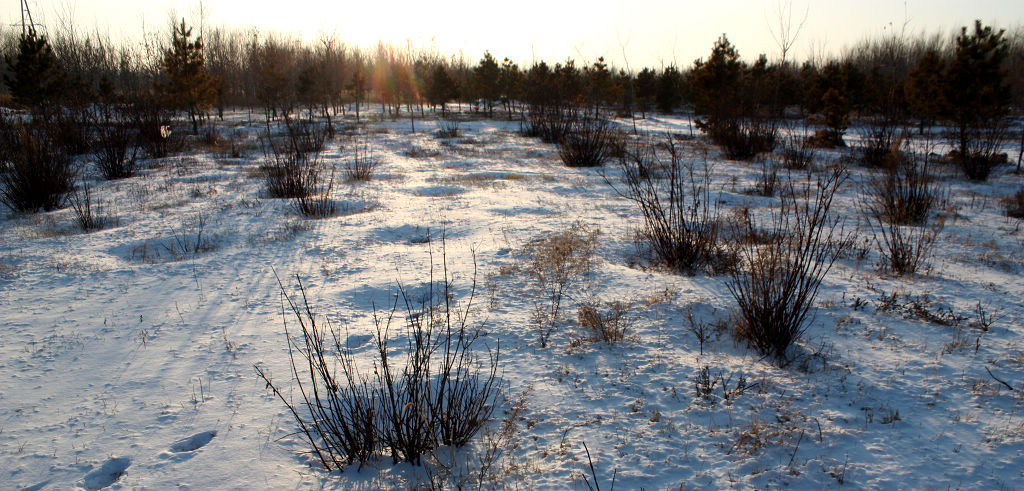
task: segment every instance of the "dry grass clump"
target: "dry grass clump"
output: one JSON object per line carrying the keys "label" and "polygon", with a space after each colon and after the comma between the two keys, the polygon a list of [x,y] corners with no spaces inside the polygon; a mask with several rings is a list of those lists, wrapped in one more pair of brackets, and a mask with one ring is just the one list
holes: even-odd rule
{"label": "dry grass clump", "polygon": [[612,301],[602,303],[597,301],[588,301],[581,304],[578,308],[578,322],[581,327],[590,333],[589,339],[610,344],[614,344],[625,340],[631,326],[630,320],[628,315],[633,306],[630,302]]}
{"label": "dry grass clump", "polygon": [[563,299],[578,283],[592,272],[594,265],[594,257],[600,232],[598,228],[589,226],[580,221],[576,221],[566,230],[533,240],[523,246],[518,255],[523,263],[518,267],[532,279],[530,288],[535,299],[535,308],[534,319],[539,329],[541,346],[546,347],[552,332],[558,320]]}
{"label": "dry grass clump", "polygon": [[1006,209],[1006,216],[1014,218],[1024,218],[1024,187],[1023,187],[1012,195],[1007,197],[1004,201]]}

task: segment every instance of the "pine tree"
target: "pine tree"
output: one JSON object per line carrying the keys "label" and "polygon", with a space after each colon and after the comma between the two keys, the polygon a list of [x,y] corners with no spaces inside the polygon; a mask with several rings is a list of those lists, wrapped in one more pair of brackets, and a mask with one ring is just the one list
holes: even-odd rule
{"label": "pine tree", "polygon": [[450,75],[448,70],[443,63],[438,63],[431,69],[426,88],[428,103],[434,106],[440,106],[442,111],[442,115],[446,114],[446,103],[451,100],[457,99],[459,95],[459,91],[457,83]]}
{"label": "pine tree", "polygon": [[612,82],[611,73],[608,69],[608,66],[603,57],[600,57],[587,71],[588,95],[587,93],[588,102],[595,108],[601,105],[609,105],[614,102],[612,91],[613,86]]}
{"label": "pine tree", "polygon": [[843,139],[843,135],[848,126],[849,120],[849,107],[846,98],[842,95],[838,89],[833,87],[828,89],[822,97],[822,101],[824,117],[823,123],[827,129],[819,136],[819,145],[826,147],[846,147]]}
{"label": "pine tree", "polygon": [[733,113],[737,110],[734,100],[739,93],[740,78],[744,68],[737,51],[731,44],[724,33],[715,43],[711,55],[707,61],[696,60],[691,75],[690,86],[697,112],[708,116],[711,121],[733,117]]}
{"label": "pine tree", "polygon": [[659,111],[666,114],[673,112],[681,102],[681,82],[682,76],[675,66],[667,66],[659,76],[656,83],[655,92],[655,102]]}
{"label": "pine tree", "polygon": [[526,74],[524,84],[524,96],[527,103],[535,108],[539,108],[549,106],[555,103],[554,98],[555,94],[552,86],[554,82],[554,76],[550,68],[545,62],[542,61],[533,65]]}
{"label": "pine tree", "polygon": [[[946,117],[953,125],[955,130],[954,141],[961,162],[992,158],[999,141],[999,131],[1004,124],[1010,96],[1003,65],[1009,51],[1009,42],[1003,37],[1005,30],[995,31],[989,26],[983,26],[980,21],[976,21],[973,33],[969,35],[965,26],[957,38],[954,56],[945,71],[943,90],[945,97]],[[983,179],[987,177],[987,171],[984,175],[968,176],[974,179]]]}
{"label": "pine tree", "polygon": [[943,73],[945,69],[945,63],[937,50],[930,50],[921,57],[913,70],[909,73],[906,88],[907,101],[911,114],[919,120],[921,130],[937,121],[941,115],[944,105],[944,97],[942,85]]}
{"label": "pine tree", "polygon": [[19,37],[17,56],[13,59],[5,55],[5,60],[10,69],[11,74],[4,74],[3,79],[16,103],[35,108],[48,103],[55,103],[66,87],[66,78],[45,36],[37,34],[31,27],[27,32]]}
{"label": "pine tree", "polygon": [[216,97],[217,80],[205,72],[202,36],[190,41],[193,29],[187,28],[183,18],[180,25],[174,27],[171,47],[164,51],[162,63],[166,80],[161,88],[171,108],[187,111],[192,124],[193,133],[198,133],[198,119],[211,107]]}
{"label": "pine tree", "polygon": [[657,75],[654,70],[645,67],[637,76],[635,88],[636,92],[636,101],[641,112],[644,118],[646,118],[646,114],[655,100],[657,92]]}
{"label": "pine tree", "polygon": [[513,101],[518,100],[522,91],[523,75],[520,71],[517,64],[513,62],[508,58],[505,58],[502,63],[498,81],[499,90],[501,99],[510,120],[512,119],[512,107]]}
{"label": "pine tree", "polygon": [[485,53],[478,66],[474,68],[472,82],[475,96],[479,99],[483,99],[487,107],[489,117],[493,116],[493,101],[500,99],[500,93],[498,81],[500,76],[500,69],[497,63],[489,51]]}

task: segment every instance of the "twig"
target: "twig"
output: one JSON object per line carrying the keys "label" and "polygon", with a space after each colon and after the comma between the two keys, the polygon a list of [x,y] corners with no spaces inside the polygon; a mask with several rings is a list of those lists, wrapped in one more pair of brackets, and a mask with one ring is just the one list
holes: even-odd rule
{"label": "twig", "polygon": [[600,487],[593,464],[589,450],[585,442],[583,442],[583,445],[587,454],[589,466],[590,466],[591,474],[594,480],[594,486],[592,487],[589,482],[584,477],[584,480],[590,490],[600,491]]}
{"label": "twig", "polygon": [[791,458],[788,464],[788,467],[792,468],[793,462],[795,458],[797,452],[804,436],[805,428],[801,428],[801,433],[795,448],[791,456]]}
{"label": "twig", "polygon": [[1005,386],[1012,391],[1016,391],[1019,389],[1017,389],[1008,383],[998,378],[990,371],[988,367],[985,367],[986,370],[991,377],[998,382],[999,382]]}

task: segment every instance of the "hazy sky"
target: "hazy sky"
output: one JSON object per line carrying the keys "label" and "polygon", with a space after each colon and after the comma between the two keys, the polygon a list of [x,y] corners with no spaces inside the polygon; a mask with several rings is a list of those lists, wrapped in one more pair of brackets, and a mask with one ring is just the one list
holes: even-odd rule
{"label": "hazy sky", "polygon": [[[769,27],[778,31],[779,11],[791,7],[793,28],[806,16],[806,22],[791,52],[798,60],[822,51],[835,52],[867,36],[878,36],[905,29],[907,33],[950,31],[959,26],[972,24],[974,19],[1010,29],[1024,24],[1024,0],[911,0],[907,2],[874,0],[702,0],[658,0],[606,1],[515,0],[502,2],[458,0],[203,0],[207,25],[257,28],[297,34],[313,40],[321,33],[331,33],[347,44],[370,46],[380,41],[417,48],[434,48],[446,54],[462,53],[473,63],[488,49],[499,59],[507,56],[525,66],[534,60],[563,61],[569,57],[588,63],[602,54],[614,65],[624,67],[623,48],[630,67],[676,64],[687,67],[695,58],[707,56],[716,37],[725,32],[744,58],[750,60],[763,52],[776,59],[779,52]],[[167,32],[171,15],[199,22],[199,0],[29,0],[36,22],[52,27],[62,20],[72,19],[79,30],[107,32],[111,37],[141,39],[142,31]],[[20,11],[16,0],[2,0],[0,20],[5,26],[19,25]]]}

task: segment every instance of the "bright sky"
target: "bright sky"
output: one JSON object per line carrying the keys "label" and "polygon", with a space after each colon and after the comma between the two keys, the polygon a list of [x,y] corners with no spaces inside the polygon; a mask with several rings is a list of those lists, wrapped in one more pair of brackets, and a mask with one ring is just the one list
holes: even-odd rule
{"label": "bright sky", "polygon": [[[310,41],[322,33],[332,33],[345,43],[371,47],[378,41],[416,48],[435,49],[446,54],[463,53],[472,64],[488,49],[499,59],[509,57],[526,67],[534,60],[563,61],[569,57],[588,63],[602,55],[615,66],[624,67],[623,50],[630,67],[668,65],[689,66],[697,57],[706,57],[715,39],[724,31],[744,59],[751,60],[763,52],[776,59],[780,53],[769,26],[778,33],[779,11],[791,7],[793,28],[806,16],[806,22],[792,50],[791,58],[803,59],[811,53],[836,52],[864,37],[883,35],[906,27],[907,33],[949,31],[977,20],[1009,30],[1024,24],[1024,0],[791,0],[624,0],[610,1],[514,0],[496,3],[477,0],[203,0],[28,0],[36,21],[48,27],[71,18],[79,30],[100,30],[115,38],[141,39],[143,31],[169,32],[169,19],[174,15],[198,23],[201,4],[208,25],[238,27],[299,34]],[[17,0],[0,0],[0,22],[9,26],[21,23]]]}

